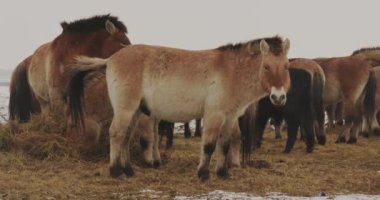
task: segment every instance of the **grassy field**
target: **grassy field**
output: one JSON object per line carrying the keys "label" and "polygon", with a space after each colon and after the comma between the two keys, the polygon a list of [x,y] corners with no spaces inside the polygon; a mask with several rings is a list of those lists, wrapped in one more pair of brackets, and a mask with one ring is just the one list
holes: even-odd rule
{"label": "grassy field", "polygon": [[327,194],[349,194],[353,193],[372,194],[380,194],[380,138],[374,137],[369,139],[359,138],[358,143],[353,145],[345,144],[334,144],[339,128],[328,131],[328,143],[324,146],[317,146],[313,154],[306,154],[304,142],[297,141],[294,150],[289,154],[282,154],[286,139],[275,140],[273,130],[267,129],[262,147],[251,155],[251,161],[243,168],[235,168],[230,170],[231,177],[225,181],[217,178],[214,168],[215,160],[213,159],[210,180],[204,183],[200,182],[196,175],[196,169],[199,161],[200,145],[200,138],[184,139],[183,134],[179,134],[175,136],[173,149],[166,151],[162,150],[163,164],[159,169],[150,169],[142,167],[138,159],[134,162],[135,176],[124,180],[113,179],[109,177],[107,147],[103,144],[103,149],[95,150],[90,153],[82,151],[60,134],[63,130],[61,125],[45,123],[35,125],[0,125],[0,199],[141,199],[148,198],[142,190],[152,190],[160,192],[157,198],[162,199],[169,199],[179,195],[195,195],[217,190],[240,192],[246,192],[255,195],[264,195],[269,192],[282,192],[290,195],[305,196],[315,196],[323,192]]}

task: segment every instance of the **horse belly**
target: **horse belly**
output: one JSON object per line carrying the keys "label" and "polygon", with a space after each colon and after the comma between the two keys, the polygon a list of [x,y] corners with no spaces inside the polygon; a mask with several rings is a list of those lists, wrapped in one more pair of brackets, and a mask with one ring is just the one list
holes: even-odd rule
{"label": "horse belly", "polygon": [[162,83],[161,85],[152,89],[150,95],[146,95],[145,99],[148,107],[153,115],[160,119],[169,121],[174,122],[186,122],[196,118],[202,118],[204,111],[204,106],[206,95],[206,88],[199,86],[185,87],[181,84],[176,85],[174,84],[167,85]]}

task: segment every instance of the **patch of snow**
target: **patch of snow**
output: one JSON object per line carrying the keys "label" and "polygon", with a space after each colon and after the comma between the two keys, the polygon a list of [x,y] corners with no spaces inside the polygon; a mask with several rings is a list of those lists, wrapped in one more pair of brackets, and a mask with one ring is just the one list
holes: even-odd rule
{"label": "patch of snow", "polygon": [[0,122],[3,122],[8,119],[8,112],[9,94],[9,87],[7,86],[0,86]]}
{"label": "patch of snow", "polygon": [[198,195],[192,196],[177,196],[173,199],[178,200],[221,200],[237,199],[246,200],[380,200],[380,195],[366,195],[360,194],[340,195],[329,195],[323,196],[307,197],[303,197],[289,196],[285,194],[275,192],[269,193],[263,197],[256,196],[250,195],[246,193],[239,193],[218,190],[205,194]]}

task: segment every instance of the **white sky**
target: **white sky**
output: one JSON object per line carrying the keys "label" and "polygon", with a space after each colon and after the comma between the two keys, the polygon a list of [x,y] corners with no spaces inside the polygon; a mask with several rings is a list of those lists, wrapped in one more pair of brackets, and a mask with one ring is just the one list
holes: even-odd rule
{"label": "white sky", "polygon": [[125,23],[128,28],[130,41],[135,44],[140,43],[159,45],[189,49],[205,49],[214,48],[227,43],[245,41],[262,37],[278,35],[289,38],[291,42],[289,57],[328,57],[349,55],[352,51],[362,47],[375,46],[380,46],[380,1],[372,0],[257,0],[186,0],[115,0],[91,1],[67,0],[59,1],[37,0],[30,1],[22,0],[2,0],[0,4],[0,25],[1,29],[0,46],[0,69],[13,69],[24,58],[31,54],[38,46],[55,38],[61,32],[60,21],[66,21],[70,22],[77,19],[89,17],[94,15],[111,13]]}

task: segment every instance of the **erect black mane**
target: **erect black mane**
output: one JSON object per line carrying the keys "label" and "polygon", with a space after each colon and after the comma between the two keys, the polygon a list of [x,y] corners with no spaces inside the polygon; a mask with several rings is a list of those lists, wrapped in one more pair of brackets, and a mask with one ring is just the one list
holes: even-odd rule
{"label": "erect black mane", "polygon": [[273,37],[263,38],[253,40],[246,42],[232,44],[232,43],[218,47],[217,49],[222,50],[239,50],[247,46],[248,45],[258,46],[258,48],[261,41],[261,40],[265,40],[269,46],[272,53],[276,55],[280,55],[281,54],[283,50],[283,45],[282,47],[283,42],[281,37],[277,36]]}
{"label": "erect black mane", "polygon": [[368,47],[366,48],[362,48],[354,51],[352,54],[353,55],[361,53],[364,53],[374,51],[379,51],[380,49],[380,47]]}
{"label": "erect black mane", "polygon": [[118,20],[118,17],[112,16],[109,14],[105,15],[99,15],[88,18],[81,19],[68,23],[64,20],[61,24],[62,29],[63,27],[63,31],[79,33],[82,32],[91,32],[105,29],[105,24],[107,20],[111,21],[115,26],[115,27],[124,32],[127,33],[127,28],[124,24],[124,23]]}

